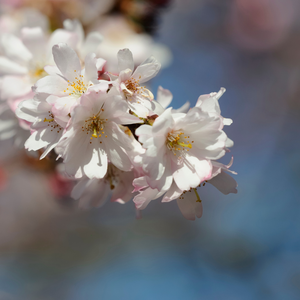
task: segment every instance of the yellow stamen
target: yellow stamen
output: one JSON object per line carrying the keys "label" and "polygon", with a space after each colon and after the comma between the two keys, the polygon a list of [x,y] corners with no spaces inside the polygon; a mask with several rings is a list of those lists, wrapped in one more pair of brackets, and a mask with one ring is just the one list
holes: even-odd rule
{"label": "yellow stamen", "polygon": [[181,145],[181,146],[190,148],[191,150],[192,146],[189,142],[189,144],[186,144],[182,142],[177,142],[177,144]]}
{"label": "yellow stamen", "polygon": [[200,198],[196,189],[193,189],[195,193],[197,198],[196,202],[200,202],[201,204],[202,200]]}
{"label": "yellow stamen", "polygon": [[96,127],[94,127],[94,133],[91,135],[96,138],[98,137],[97,134]]}
{"label": "yellow stamen", "polygon": [[45,117],[44,122],[50,122],[54,121],[54,117],[53,119],[46,119]]}

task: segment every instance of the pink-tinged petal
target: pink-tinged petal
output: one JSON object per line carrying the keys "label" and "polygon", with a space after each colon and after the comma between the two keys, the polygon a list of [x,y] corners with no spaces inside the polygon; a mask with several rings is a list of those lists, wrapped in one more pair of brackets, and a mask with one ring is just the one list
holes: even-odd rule
{"label": "pink-tinged petal", "polygon": [[35,85],[36,89],[35,92],[38,93],[42,93],[51,94],[57,96],[62,96],[66,95],[66,92],[63,92],[68,88],[68,84],[66,80],[60,76],[56,75],[49,75],[37,81]]}
{"label": "pink-tinged petal", "polygon": [[[107,164],[108,166],[107,156],[103,149],[97,149],[93,148],[92,151],[91,158],[89,162],[83,166],[83,170],[86,176],[92,179],[93,178],[98,178],[98,179],[102,178],[106,175],[107,171]],[[89,153],[85,153],[87,154],[82,154],[85,155],[89,155]]]}
{"label": "pink-tinged petal", "polygon": [[3,34],[1,37],[0,44],[1,42],[1,48],[4,54],[9,58],[17,62],[21,62],[25,63],[29,61],[33,57],[29,50],[25,47],[21,40],[15,36],[11,34]]}
{"label": "pink-tinged petal", "polygon": [[183,192],[183,191],[178,188],[175,182],[173,182],[170,188],[164,196],[162,200],[162,202],[169,202],[178,198]]}
{"label": "pink-tinged petal", "polygon": [[211,115],[215,114],[220,116],[221,112],[218,100],[224,94],[226,90],[225,88],[221,88],[218,93],[213,93],[199,96],[196,106],[197,107],[201,108],[201,110],[210,114]]}
{"label": "pink-tinged petal", "polygon": [[19,64],[12,61],[5,57],[1,56],[0,57],[0,75],[23,75],[27,74],[28,70],[27,68],[20,65]]}
{"label": "pink-tinged petal", "polygon": [[157,75],[161,67],[161,64],[152,56],[145,61],[139,66],[137,68],[133,74],[132,77],[140,81],[138,82],[141,83],[148,81]]}
{"label": "pink-tinged petal", "polygon": [[159,193],[158,190],[149,188],[146,189],[138,194],[138,195],[134,197],[133,201],[135,204],[136,208],[140,210],[145,209],[150,202],[151,201],[159,197]]}
{"label": "pink-tinged petal", "polygon": [[66,44],[61,43],[57,45],[54,45],[52,49],[54,60],[57,66],[61,72],[64,77],[71,82],[77,81],[75,77],[80,78],[81,70],[80,60],[79,59],[75,51],[70,47]]}
{"label": "pink-tinged petal", "polygon": [[197,187],[200,183],[202,181],[210,178],[212,170],[210,163],[204,160],[200,161],[196,158],[191,156],[183,163],[185,164],[177,165],[172,161],[172,166],[174,171],[173,176],[176,183],[179,188],[184,191],[193,188]]}
{"label": "pink-tinged petal", "polygon": [[96,32],[92,32],[87,35],[87,36],[81,50],[81,55],[85,57],[88,53],[92,53],[97,52],[97,50],[99,46],[102,42],[103,41],[103,37],[100,33]]}
{"label": "pink-tinged petal", "polygon": [[214,186],[221,192],[226,195],[230,193],[237,193],[237,183],[233,177],[223,171],[221,171],[221,173],[208,181],[208,182]]}
{"label": "pink-tinged petal", "polygon": [[212,163],[208,160],[201,159],[201,160],[194,156],[188,155],[186,155],[186,163],[188,166],[192,166],[195,170],[200,180],[200,182],[202,182],[211,178],[212,172]]}
{"label": "pink-tinged petal", "polygon": [[98,82],[98,71],[96,65],[97,62],[96,55],[95,53],[89,53],[85,58],[85,68],[84,81],[88,84],[91,80],[91,82],[96,83]]}
{"label": "pink-tinged petal", "polygon": [[148,183],[147,182],[146,177],[138,177],[140,178],[135,178],[133,181],[134,190],[132,191],[134,192],[138,191],[144,188],[148,187]]}
{"label": "pink-tinged petal", "polygon": [[195,220],[195,216],[199,218],[201,218],[203,211],[202,203],[196,201],[198,200],[194,190],[190,190],[192,191],[187,192],[177,199],[177,203],[180,210],[184,217],[188,220]]}
{"label": "pink-tinged petal", "polygon": [[129,49],[125,48],[127,49],[123,49],[118,52],[118,68],[119,72],[123,71],[127,69],[129,69],[131,70],[131,74],[134,69],[134,63],[132,53]]}
{"label": "pink-tinged petal", "polygon": [[24,27],[26,28],[22,28],[21,33],[23,43],[32,54],[33,56],[33,60],[38,61],[44,60],[46,53],[46,39],[44,34],[41,28],[40,27],[36,27],[32,28]]}
{"label": "pink-tinged petal", "polygon": [[[78,103],[77,101],[78,99],[73,96],[68,96],[64,97],[57,97],[53,107],[52,110],[55,115],[60,116],[67,116],[73,109]],[[47,101],[51,101],[52,98],[51,98]]]}
{"label": "pink-tinged petal", "polygon": [[158,87],[157,96],[157,101],[163,108],[167,108],[170,104],[172,101],[173,97],[172,93],[168,90],[163,88],[160,86]]}
{"label": "pink-tinged petal", "polygon": [[97,58],[96,66],[98,71],[104,71],[103,69],[107,61],[101,58]]}

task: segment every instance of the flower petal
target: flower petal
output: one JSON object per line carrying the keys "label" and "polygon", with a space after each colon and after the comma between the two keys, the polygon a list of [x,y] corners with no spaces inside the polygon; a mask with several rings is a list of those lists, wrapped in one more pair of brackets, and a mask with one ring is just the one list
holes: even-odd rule
{"label": "flower petal", "polygon": [[132,77],[140,81],[138,82],[141,83],[148,81],[157,75],[161,67],[161,64],[152,56],[145,61],[139,66],[137,68],[133,74]]}
{"label": "flower petal", "polygon": [[129,49],[125,48],[127,49],[123,49],[118,52],[118,68],[119,72],[123,71],[127,69],[129,69],[131,70],[131,74],[134,69],[134,64],[132,52]]}
{"label": "flower petal", "polygon": [[68,80],[72,82],[76,81],[75,77],[79,78],[81,73],[81,68],[80,61],[75,51],[70,47],[67,44],[61,43],[57,45],[54,45],[52,49],[54,60],[57,66],[61,72],[64,77]]}

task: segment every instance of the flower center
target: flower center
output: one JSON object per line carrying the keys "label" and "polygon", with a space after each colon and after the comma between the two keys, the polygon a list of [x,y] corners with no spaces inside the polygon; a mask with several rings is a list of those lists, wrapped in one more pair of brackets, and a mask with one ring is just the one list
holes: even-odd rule
{"label": "flower center", "polygon": [[140,86],[139,83],[141,76],[137,79],[131,78],[125,81],[126,90],[123,90],[125,95],[128,100],[132,101],[132,97],[135,95],[137,95],[141,96],[150,100],[150,101],[154,99],[154,97],[151,91],[149,90],[144,86]]}
{"label": "flower center", "polygon": [[29,74],[32,80],[35,84],[35,82],[43,77],[44,77],[48,74],[44,71],[44,68],[39,66],[34,67],[31,71],[30,69]]}
{"label": "flower center", "polygon": [[[104,129],[105,127],[105,123],[109,120],[107,119],[102,119],[101,117],[101,113],[105,111],[104,110],[102,107],[101,110],[95,115],[94,115],[85,121],[85,126],[82,126],[82,131],[86,131],[87,134],[91,134],[91,140],[94,138],[100,138],[103,136],[102,135],[106,138],[107,138],[107,134],[106,136]],[[102,143],[102,141],[99,142]],[[90,144],[92,143],[91,141]]]}
{"label": "flower center", "polygon": [[173,131],[169,133],[168,134],[166,143],[168,149],[176,156],[177,154],[179,158],[185,155],[185,153],[189,151],[189,149],[192,149],[192,143],[194,143],[194,141],[189,141],[190,136],[184,134],[184,132],[180,130],[176,131]]}
{"label": "flower center", "polygon": [[[79,75],[80,78],[75,77],[75,81],[71,82],[68,79],[68,88],[63,92],[68,92],[70,96],[71,95],[77,96],[79,97],[84,93],[85,93],[88,87],[89,86],[85,84],[83,80],[83,75]],[[76,70],[73,71],[76,72]],[[90,86],[92,85],[91,83]]]}
{"label": "flower center", "polygon": [[62,129],[63,128],[54,121],[54,115],[50,112],[52,111],[48,111],[49,117],[47,120],[46,116],[43,121],[44,122],[48,122],[48,123],[47,127],[48,126],[52,128],[51,131],[56,130],[58,134]]}

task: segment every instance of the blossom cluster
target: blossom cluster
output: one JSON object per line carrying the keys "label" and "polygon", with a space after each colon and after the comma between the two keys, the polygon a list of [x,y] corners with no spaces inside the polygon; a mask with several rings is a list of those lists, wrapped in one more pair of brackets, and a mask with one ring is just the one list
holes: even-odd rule
{"label": "blossom cluster", "polygon": [[225,194],[236,193],[236,181],[228,174],[232,161],[227,165],[218,162],[233,144],[222,128],[231,124],[233,120],[222,117],[218,101],[226,89],[221,88],[219,92],[200,96],[195,106],[189,109],[188,102],[176,111],[169,106],[173,98],[170,91],[159,87],[156,98],[145,83],[157,75],[161,66],[158,60],[151,56],[136,68],[130,49],[122,49],[117,53],[118,72],[112,74],[109,69],[104,72],[106,61],[96,56],[95,50],[102,41],[102,36],[96,32],[92,32],[85,38],[80,22],[66,20],[64,29],[56,30],[50,37],[46,37],[41,28],[23,28],[20,37],[10,34],[3,34],[0,38],[0,49],[1,99],[6,100],[22,128],[31,133],[25,143],[25,148],[30,151],[42,151],[40,159],[44,158],[50,153],[56,153],[63,173],[69,178],[77,181],[71,195],[78,200],[81,207],[100,206],[110,197],[111,201],[125,203],[133,199],[137,210],[142,210],[153,200],[162,198],[162,202],[169,202],[177,199],[178,206],[185,218],[192,220],[202,215],[202,203],[197,189],[208,182]]}

